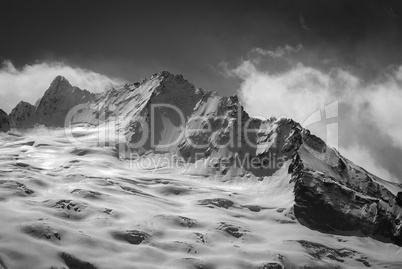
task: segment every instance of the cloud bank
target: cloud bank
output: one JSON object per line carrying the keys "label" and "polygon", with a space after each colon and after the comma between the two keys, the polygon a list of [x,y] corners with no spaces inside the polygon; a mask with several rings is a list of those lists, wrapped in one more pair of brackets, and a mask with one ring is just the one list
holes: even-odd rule
{"label": "cloud bank", "polygon": [[283,47],[279,47],[274,50],[265,50],[261,48],[256,48],[252,49],[252,52],[258,53],[264,56],[270,56],[274,58],[281,58],[288,54],[300,52],[299,51],[304,47],[300,44],[295,47],[288,45],[287,45]]}
{"label": "cloud bank", "polygon": [[[262,61],[268,61],[279,57],[289,63],[289,53],[296,53],[303,48],[299,47],[294,48],[288,46],[272,51],[257,49],[258,54],[254,54],[248,59],[243,60],[236,66],[229,68],[227,63],[220,64],[227,76],[238,78],[242,81],[238,94],[246,110],[252,115],[265,116],[286,116],[302,123],[311,115],[334,101],[339,101],[339,116],[337,120],[339,125],[339,149],[341,153],[369,171],[387,180],[402,182],[402,169],[398,161],[402,159],[402,124],[401,120],[402,98],[402,66],[392,67],[384,72],[380,77],[367,82],[355,75],[351,71],[339,67],[324,71],[299,63],[294,63],[285,71],[279,73],[270,71],[258,64]],[[327,135],[335,135],[326,133],[325,115],[320,125],[307,127],[326,141]]]}
{"label": "cloud bank", "polygon": [[71,84],[82,89],[86,89],[92,92],[99,92],[124,84],[126,81],[122,79],[110,77],[85,69],[70,66],[62,62],[53,62],[49,63],[43,62],[30,65],[24,65],[21,69],[17,69],[10,61],[4,61],[0,70],[0,108],[9,113],[19,101],[23,100],[33,104],[39,99],[48,88],[50,84],[57,75],[61,75],[67,78]]}

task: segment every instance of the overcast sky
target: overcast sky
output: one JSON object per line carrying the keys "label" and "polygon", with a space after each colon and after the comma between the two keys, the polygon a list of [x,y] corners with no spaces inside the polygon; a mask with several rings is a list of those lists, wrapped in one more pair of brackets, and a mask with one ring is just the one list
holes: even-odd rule
{"label": "overcast sky", "polygon": [[252,114],[266,116],[288,116],[302,122],[313,112],[336,100],[340,102],[339,116],[340,151],[357,163],[389,180],[402,181],[402,126],[400,114],[402,98],[401,88],[402,82],[402,1],[371,0],[337,1],[333,0],[257,1],[66,1],[14,1],[3,1],[0,5],[0,59],[3,65],[0,71],[0,107],[8,112],[22,99],[33,102],[40,97],[57,74],[65,75],[72,83],[96,92],[129,81],[135,81],[164,70],[182,74],[196,86],[214,90],[223,95],[238,94],[246,109]]}

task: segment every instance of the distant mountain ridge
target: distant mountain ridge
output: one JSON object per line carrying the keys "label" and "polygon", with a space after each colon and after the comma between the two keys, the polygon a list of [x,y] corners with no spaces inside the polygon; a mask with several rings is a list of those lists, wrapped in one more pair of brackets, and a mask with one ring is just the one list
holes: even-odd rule
{"label": "distant mountain ridge", "polygon": [[[97,126],[113,125],[112,132],[118,133],[119,141],[109,140],[119,151],[120,158],[128,158],[130,153],[180,156],[186,162],[190,164],[188,172],[192,174],[207,175],[213,174],[228,179],[235,177],[267,180],[280,168],[268,165],[273,161],[287,163],[292,177],[290,184],[294,184],[294,213],[299,222],[311,228],[330,233],[348,233],[357,232],[384,242],[391,242],[402,247],[402,188],[398,185],[378,178],[345,158],[340,154],[293,120],[284,118],[257,119],[249,116],[244,110],[236,96],[222,97],[214,92],[196,88],[180,75],[174,75],[167,72],[161,72],[147,79],[96,95],[72,86],[64,77],[57,76],[36,106],[21,101],[8,115],[0,110],[0,130],[7,131],[11,128],[28,128],[38,124],[49,126],[62,127],[70,110],[81,103],[83,107],[75,112],[70,123],[85,123]],[[208,164],[203,166],[196,166],[201,162]],[[181,116],[172,107],[177,108]],[[145,133],[146,129],[153,131]],[[242,165],[238,166],[238,160]]]}
{"label": "distant mountain ridge", "polygon": [[36,116],[36,107],[26,102],[22,101],[17,104],[17,105],[11,112],[9,115],[10,122],[10,126],[14,128],[32,127],[33,125],[32,124],[37,121]]}
{"label": "distant mountain ridge", "polygon": [[4,116],[10,128],[29,128],[34,126],[37,124],[42,124],[46,126],[60,127],[64,126],[64,120],[70,109],[79,104],[89,102],[94,99],[95,95],[86,90],[82,90],[77,87],[72,86],[67,79],[61,76],[57,76],[53,81],[42,97],[38,101],[36,105],[33,105],[27,102],[20,101],[7,117]]}

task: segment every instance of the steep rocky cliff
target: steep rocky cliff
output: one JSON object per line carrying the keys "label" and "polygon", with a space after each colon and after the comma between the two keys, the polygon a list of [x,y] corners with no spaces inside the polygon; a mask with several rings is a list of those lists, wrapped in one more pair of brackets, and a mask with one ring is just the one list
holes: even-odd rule
{"label": "steep rocky cliff", "polygon": [[9,116],[4,111],[0,109],[0,132],[6,132],[10,130],[10,123]]}
{"label": "steep rocky cliff", "polygon": [[402,228],[401,217],[402,209],[398,201],[398,193],[401,194],[401,185],[385,181],[375,176],[343,157],[335,150],[327,146],[323,141],[306,130],[302,132],[303,142],[298,150],[294,152],[292,164],[290,166],[289,171],[295,184],[294,192],[295,196],[294,212],[297,219],[303,224],[313,229],[336,234],[349,234],[365,236],[369,236],[383,242],[390,242],[400,245],[402,244]]}

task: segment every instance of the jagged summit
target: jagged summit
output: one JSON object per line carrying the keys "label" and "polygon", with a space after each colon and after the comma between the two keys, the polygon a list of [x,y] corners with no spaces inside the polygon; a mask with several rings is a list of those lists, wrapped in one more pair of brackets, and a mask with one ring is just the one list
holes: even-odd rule
{"label": "jagged summit", "polygon": [[55,77],[55,78],[51,83],[48,89],[45,93],[44,95],[47,95],[51,93],[49,92],[57,92],[70,91],[75,88],[77,88],[78,87],[73,87],[70,83],[64,76],[59,75]]}
{"label": "jagged summit", "polygon": [[94,100],[95,95],[86,90],[82,90],[77,87],[72,86],[66,78],[62,76],[57,76],[51,83],[49,87],[41,98],[33,105],[23,101],[19,102],[11,112],[9,116],[11,128],[27,128],[32,127],[37,124],[42,124],[46,126],[55,126],[59,127],[64,126],[64,119],[70,109],[79,104],[90,102]]}
{"label": "jagged summit", "polygon": [[60,75],[58,75],[58,77],[57,75],[53,81],[52,81],[51,85],[56,85],[56,87],[61,83],[69,83],[69,82],[64,76]]}
{"label": "jagged summit", "polygon": [[33,127],[33,126],[36,122],[36,107],[29,103],[28,102],[20,101],[17,105],[11,112],[9,115],[11,128],[26,128]]}
{"label": "jagged summit", "polygon": [[20,101],[16,106],[17,107],[21,106],[32,105],[28,102],[24,101]]}
{"label": "jagged summit", "polygon": [[185,80],[183,76],[184,75],[178,74],[173,74],[168,71],[163,71],[156,73],[152,75],[149,79],[157,78],[164,79],[173,78],[181,80]]}
{"label": "jagged summit", "polygon": [[[192,110],[201,108],[206,111],[198,112],[202,115],[212,113],[216,110],[217,114],[221,115],[225,108],[233,108],[232,115],[237,110],[236,106],[242,107],[240,101],[236,95],[226,97],[222,97],[217,93],[213,91],[200,88],[197,88],[180,74],[173,74],[167,71],[161,71],[140,82],[125,85],[121,88],[115,89],[114,88],[99,94],[94,94],[74,86],[65,77],[60,75],[54,78],[49,87],[41,98],[33,105],[22,101],[11,111],[10,116],[11,128],[26,128],[34,126],[36,124],[43,124],[47,126],[64,126],[64,117],[70,109],[76,105],[84,103],[101,104],[107,112],[106,107],[111,104],[115,105],[119,108],[119,112],[125,118],[132,116],[136,110],[132,107],[138,108],[142,106],[146,109],[150,103],[166,103],[172,105],[177,106],[185,112],[186,117],[191,116]],[[246,115],[247,113],[241,108]],[[136,101],[140,101],[141,105]],[[144,110],[141,109],[136,112]]]}
{"label": "jagged summit", "polygon": [[128,85],[124,87],[126,89],[132,87],[136,88],[140,85],[145,85],[143,84],[150,83],[154,82],[159,85],[157,87],[153,87],[149,90],[156,93],[154,94],[158,94],[163,91],[168,90],[172,92],[177,92],[177,94],[182,94],[181,98],[186,98],[188,94],[192,95],[194,92],[202,96],[206,95],[215,96],[220,96],[217,92],[207,89],[197,88],[190,82],[181,74],[174,74],[167,71],[162,71],[153,75],[143,80],[142,83],[135,83]]}

